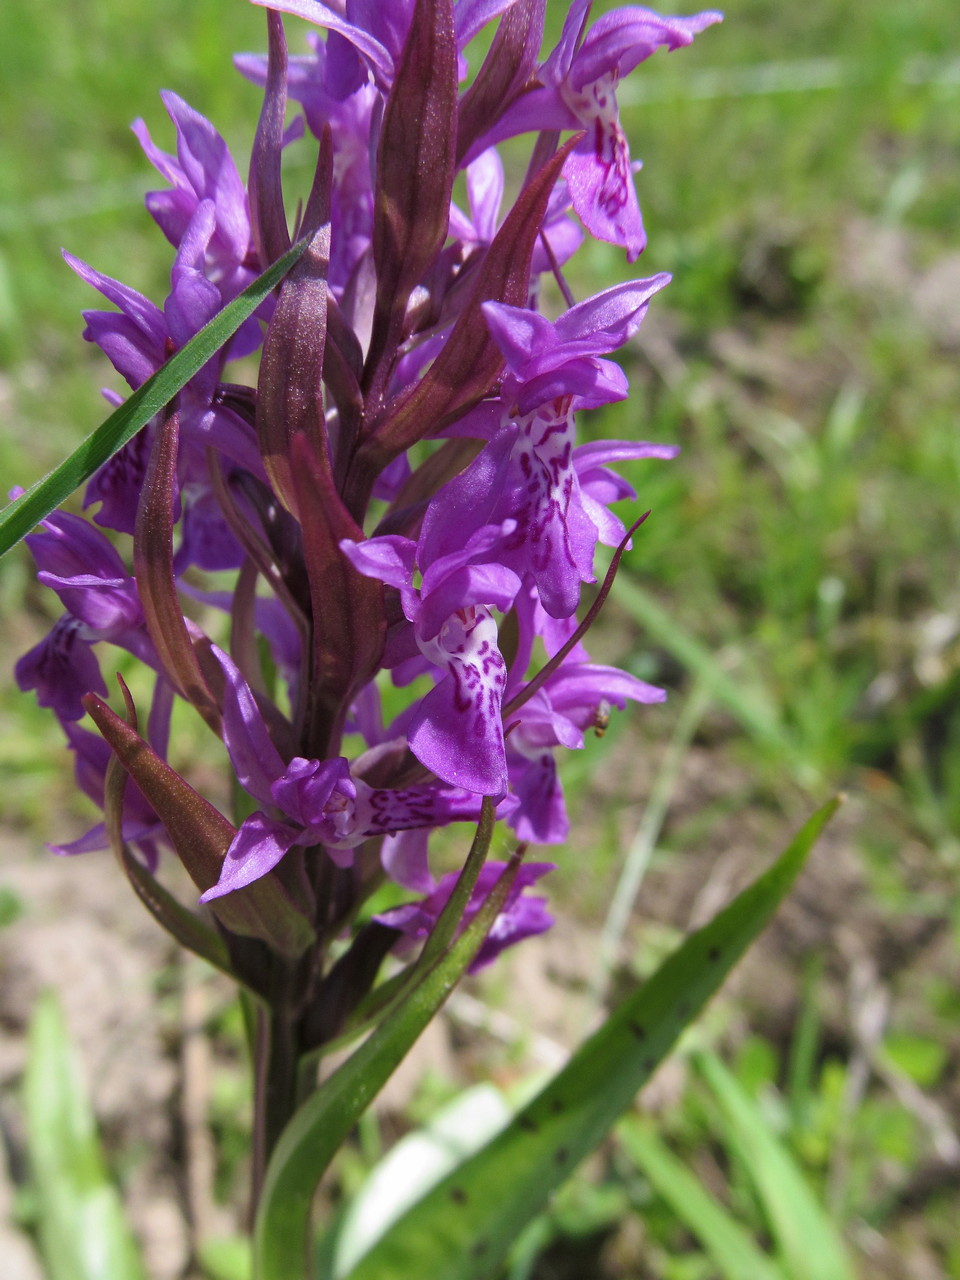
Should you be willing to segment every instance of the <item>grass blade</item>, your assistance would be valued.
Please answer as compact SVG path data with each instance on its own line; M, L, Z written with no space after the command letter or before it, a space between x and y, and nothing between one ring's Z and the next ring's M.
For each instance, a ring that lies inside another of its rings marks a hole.
M37 1194L40 1243L49 1280L145 1280L145 1274L124 1216L119 1196L107 1172L89 1103L80 1081L80 1073L57 999L52 992L45 992L39 1000L31 1023L24 1089L29 1158Z
M763 1115L736 1079L715 1055L701 1052L694 1060L720 1106L727 1143L737 1154L756 1190L766 1215L772 1235L790 1280L855 1280L838 1233L825 1208L819 1203L794 1159L771 1131Z
M505 1130L415 1205L372 1249L351 1273L350 1280L408 1280L412 1276L428 1276L433 1280L480 1280L493 1274L517 1236L576 1165L601 1140L671 1048L680 1033L716 991L732 967L763 928L793 882L815 840L840 803L834 799L811 818L778 861L709 924L688 938L645 984L625 999L599 1031L579 1049L569 1063Z
M60 505L177 394L180 390L232 336L243 322L251 315L292 267L305 248L306 240L296 244L228 304L85 439L75 451L0 513L0 557L9 550L40 521Z
M706 691L730 712L757 741L774 749L789 760L794 754L794 748L768 692L756 681L750 686L726 672L709 649L681 627L650 593L624 573L617 576L611 595L651 637L699 679Z
M704 1187L701 1183L656 1135L652 1128L637 1117L628 1117L620 1127L618 1133L626 1153L684 1225L698 1240L722 1275L729 1280L785 1280L784 1272L756 1245L752 1237Z

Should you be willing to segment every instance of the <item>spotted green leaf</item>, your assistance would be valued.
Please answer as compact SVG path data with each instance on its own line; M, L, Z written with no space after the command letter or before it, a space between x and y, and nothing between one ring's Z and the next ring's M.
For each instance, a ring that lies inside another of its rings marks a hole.
M480 1280L493 1274L524 1227L544 1208L552 1192L603 1138L672 1047L681 1031L694 1019L768 921L795 880L813 844L840 802L834 799L812 817L773 866L703 928L690 936L647 982L631 993L552 1081L515 1118L508 1127L409 1210L350 1272L350 1280L408 1280L412 1276L428 1276L433 1280Z

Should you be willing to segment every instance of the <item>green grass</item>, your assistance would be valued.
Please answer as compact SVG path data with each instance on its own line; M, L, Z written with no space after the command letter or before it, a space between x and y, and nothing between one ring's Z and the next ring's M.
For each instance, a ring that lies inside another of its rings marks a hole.
M683 52L656 56L621 92L650 246L636 272L672 271L675 282L653 302L641 342L625 355L635 396L592 420L589 431L679 442L677 462L635 464L631 473L650 518L628 557L623 590L610 602L596 648L671 689L673 703L615 728L569 769L574 811L590 812L593 774L626 750L659 759L696 680L709 690L692 746L739 787L691 813L679 783L651 864L659 877L710 841L711 824L734 830L738 809L783 827L829 788L846 786L862 804L863 827L849 836L869 870L875 911L891 919L916 909L945 919L960 820L960 606L955 575L960 526L960 375L947 329L923 307L955 242L960 185L960 106L953 2L732 0L725 21ZM117 381L80 337L80 310L99 303L58 257L61 245L161 301L170 258L139 200L154 181L127 124L142 115L164 148L173 136L156 91L172 87L213 120L244 159L258 107L256 93L228 65L232 50L263 47L263 13L239 0L209 6L162 0L134 16L117 0L51 10L12 0L0 53L5 102L0 161L0 388L4 411L0 469L6 485L31 482L106 415L96 388ZM779 1131L823 1198L829 1195L825 1152L837 1141L847 1150L841 1223L911 1237L869 1174L874 1147L908 1177L925 1159L924 1135L886 1087L878 1084L843 1118L847 1062L837 1046L807 1064L807 1101ZM45 829L45 794L62 777L52 723L9 687L0 696L0 750L7 814L42 840L66 834ZM930 972L909 1014L895 999L892 1054L916 1072L917 1044L957 1037L953 970ZM622 855L623 824L610 806L591 852L597 872L584 887L579 853L560 870L560 897L602 919ZM43 594L28 586L23 556L4 563L0 595L11 661L54 615ZM674 1276L709 1276L703 1257L648 1186L630 1184ZM668 1119L667 1133L695 1167L710 1166L708 1106L692 1086ZM577 297L624 277L622 255L593 245L570 275ZM956 1222L933 1197L918 1219L945 1265L960 1256ZM747 1170L733 1168L731 1195L751 1222ZM773 1080L753 1081L760 1095L788 1087L779 1044Z

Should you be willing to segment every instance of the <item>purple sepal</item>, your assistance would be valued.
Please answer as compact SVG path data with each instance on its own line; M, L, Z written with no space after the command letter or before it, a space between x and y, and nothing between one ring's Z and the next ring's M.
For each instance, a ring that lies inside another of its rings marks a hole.
M299 833L295 827L269 818L260 811L245 819L228 849L223 864L219 881L201 895L200 902L207 902L246 887L270 872L297 840Z
M65 608L75 617L98 633L98 638L114 638L128 629L142 624L142 613L135 583L118 553L104 535L82 518L71 513L56 511L42 522L42 531L28 536L25 540L36 562L39 580L57 593Z
M414 892L429 893L437 886L429 869L428 853L429 831L422 828L386 835L381 846L381 863L388 877L395 883Z
M377 5L383 24L373 33L369 28L371 15L365 13L368 22L354 23L318 0L253 0L253 3L294 15L317 24L339 34L355 48L367 64L381 88L389 87L394 69L394 54L398 52L403 38L401 34L399 45L392 39L388 20L387 6ZM400 9L409 20L409 0L405 0ZM385 46L383 37L395 44L392 51ZM397 8L392 6L394 16ZM392 25L397 25L395 16Z
M284 764L270 737L262 714L258 708L254 694L237 667L224 651L212 645L212 652L223 670L226 681L223 703L223 738L238 780L245 790L262 804L272 804L272 785L283 774Z
M519 840L535 844L559 844L565 842L569 833L569 822L554 755L551 750L544 750L531 758L512 751L508 753L508 759L511 785L519 802L509 821Z

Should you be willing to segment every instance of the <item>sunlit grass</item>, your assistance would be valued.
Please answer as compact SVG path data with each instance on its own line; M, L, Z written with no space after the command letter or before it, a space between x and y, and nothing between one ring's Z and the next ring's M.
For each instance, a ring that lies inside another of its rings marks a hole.
M953 0L781 3L777 0L733 0L724 25L704 33L690 50L655 57L622 92L650 245L636 273L673 272L674 284L656 299L629 363L635 396L591 423L590 430L680 443L678 461L636 464L629 473L652 517L639 534L594 646L672 693L666 711L630 713L567 770L577 828L593 816L595 839L560 867L560 901L601 922L648 785L692 689L706 681L711 693L695 743L752 781L698 813L669 814L654 862L695 850L710 825L759 800L779 822L837 785L884 797L861 840L878 898L893 912L913 903L897 862L904 832L953 866L960 813L960 604L955 571L960 528L960 380L950 336L930 320L915 287L955 248L960 182L960 107ZM158 90L172 87L217 123L244 167L258 96L229 66L231 51L263 47L263 13L239 0L206 6L163 0L135 15L118 3L42 9L14 0L0 47L5 103L0 149L0 470L5 486L32 481L106 416L99 385L118 386L104 359L80 341L82 309L101 302L59 259L61 246L162 301L170 256L139 200L155 180L127 125L143 115L161 146L173 145ZM77 831L50 830L50 790L68 796L70 764L53 721L5 682L0 697L0 751L5 818L40 842L78 834L86 820L58 798L56 816L76 817ZM843 1123L850 1156L845 1212L883 1229L865 1168L872 1143L906 1166L919 1158L918 1123L887 1096L865 1100ZM783 1134L822 1192L827 1146L837 1138L847 1065L830 1056L812 1068L806 1121L783 1122ZM7 668L52 620L49 604L28 587L25 555L4 562L0 582ZM570 273L578 297L623 277L622 256L595 244ZM593 779L622 753L645 754L616 804L593 800ZM704 1151L707 1129L695 1089L670 1125L679 1150ZM769 1097L783 1084L781 1062L757 1072L740 1062L740 1082ZM647 1217L660 1250L680 1239L661 1204ZM930 1025L955 1035L957 1007L930 1000ZM583 885L582 858L592 858L590 884Z

